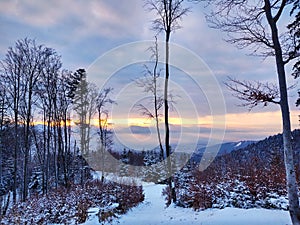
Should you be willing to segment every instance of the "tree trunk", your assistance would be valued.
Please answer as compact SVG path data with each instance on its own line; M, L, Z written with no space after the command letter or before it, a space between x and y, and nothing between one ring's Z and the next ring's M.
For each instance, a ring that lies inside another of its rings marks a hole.
M47 148L46 159L46 163L45 180L45 192L47 196L48 194L48 183L50 176L50 151L51 135L51 117L50 112L47 113L49 113L48 117L47 126Z
M300 225L300 214L298 192L298 188L296 179L296 175L293 156L293 150L291 140L291 131L290 116L288 100L286 78L285 69L285 65L283 60L282 51L281 45L279 40L278 31L275 19L272 16L270 0L265 0L265 8L267 19L269 23L271 30L272 34L272 38L275 52L276 66L279 84L280 94L280 104L282 116L283 132L284 158L286 174L287 189L289 202L289 210L291 218L293 225Z
M54 139L53 148L53 167L54 171L55 185L56 190L58 187L58 168L57 153L58 155L57 151L58 147L57 134L57 128L55 123L52 128L53 130L53 141ZM55 122L56 114L56 109L54 109L54 120Z
M155 85L155 94L154 99L155 97L154 101L155 107L155 113L156 127L157 133L159 144L160 149L161 153L161 160L165 159L164 158L164 149L163 151L161 136L159 126L158 110L157 105L157 97L156 93L157 89L156 82Z
M18 166L18 159L17 161L18 155L18 118L18 113L14 112L15 114L15 120L14 137L14 167L13 184L13 203L15 204L17 200L17 177L18 169L17 164Z
M3 149L3 142L2 144L3 136L3 128L4 112L5 104L4 95L3 98L1 102L0 108L1 112L0 123L0 183L3 184L3 151L2 153ZM0 201L0 204L2 204L2 201ZM1 209L0 212L1 213ZM1 217L1 214L0 215Z
M28 194L28 165L29 161L30 145L30 129L32 105L33 85L33 75L31 75L29 81L28 88L29 86L28 95L28 100L27 105L28 109L26 113L25 133L25 144L24 142L25 148L24 162L23 175L23 196L22 200L25 201L26 201Z
M64 143L65 141L64 145L63 160L64 178L65 185L68 189L68 183L69 185L68 178L68 160L68 155L69 157L68 150L68 136L67 119L67 111L68 110L64 111Z
M156 127L159 144L160 149L161 153L160 160L164 160L164 150L162 144L161 136L159 126L159 117L158 112L159 108L158 107L157 90L157 70L159 58L158 48L157 37L155 37L155 65L153 71L154 90L154 107L155 115Z
M101 111L101 107L99 107L98 110L98 118L99 124L100 140L100 144L101 160L101 167L102 171L101 176L101 182L104 182L105 163L104 160L105 162L104 156L105 158L105 151L104 147L105 149L104 136L104 131L102 123Z
M46 194L46 189L45 191L46 185L46 172L47 168L46 157L46 139L47 141L46 136L46 110L44 106L43 119L43 156L42 173L42 191L43 195Z
M18 149L19 145L18 136L18 124L19 120L18 119L19 115L19 111L20 83L20 77L21 76L17 75L17 80L14 82L16 82L14 85L14 110L13 108L14 114L14 158L14 166L13 185L13 203L15 204L17 200L17 185L18 165Z
M169 111L168 92L169 72L169 42L171 30L166 31L166 42L165 46L166 52L166 58L165 65L166 69L165 76L164 97L164 101L165 121L165 146L166 150L167 168L168 184L170 191L170 199L168 203L166 204L170 204L173 200L173 202L176 202L176 194L173 185L172 169L171 156L170 139L169 118Z

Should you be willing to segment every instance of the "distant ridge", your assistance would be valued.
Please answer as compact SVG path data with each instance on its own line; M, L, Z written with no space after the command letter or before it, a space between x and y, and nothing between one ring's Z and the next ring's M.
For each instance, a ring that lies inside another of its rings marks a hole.
M252 141L230 142L221 144L221 146L216 159L221 158L226 155L233 157L241 161L247 161L254 157L259 157L267 162L274 154L278 155L283 158L283 145L282 134L277 134L268 137L260 141ZM297 130L292 131L292 138L293 136L292 142L295 155L295 161L300 163L300 129L295 129ZM203 148L199 148L197 152L196 151L190 160L194 163L199 163L203 154L206 148L204 146Z

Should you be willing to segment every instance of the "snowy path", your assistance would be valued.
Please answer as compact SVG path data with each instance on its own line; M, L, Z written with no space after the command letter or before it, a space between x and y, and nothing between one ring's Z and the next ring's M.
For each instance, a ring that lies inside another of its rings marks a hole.
M165 208L164 199L161 195L163 187L165 186L152 184L144 184L145 200L142 204L134 208L114 222L113 225L121 224L122 225L292 225L287 211L260 209L248 209L250 210L231 208L226 208L222 210L217 209L213 209L197 212L191 209L186 209L178 207L172 206ZM86 225L98 224L96 220L90 220Z

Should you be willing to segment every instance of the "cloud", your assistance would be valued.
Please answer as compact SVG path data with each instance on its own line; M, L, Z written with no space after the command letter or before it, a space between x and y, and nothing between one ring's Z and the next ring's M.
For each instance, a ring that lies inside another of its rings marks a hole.
M64 17L63 10L59 10L70 1L41 1L35 0L37 1L32 1L28 0L22 1L14 0L16 1L0 1L0 10L1 14L3 14L7 16L12 17L16 20L22 21L24 23L39 27L44 26L52 26L56 24Z
M143 1L139 0L122 1L118 0L51 0L47 1L33 0L9 0L0 2L0 25L1 29L0 46L0 54L3 55L9 46L12 46L17 39L27 37L36 38L39 44L43 44L55 48L62 57L65 68L73 70L82 67L87 68L98 57L113 48L132 41L147 39L153 39L154 32L150 30L153 13L147 12L143 7ZM182 28L171 35L172 42L177 43L196 53L208 66L216 76L223 90L227 107L227 139L249 137L256 139L280 131L280 115L277 107L273 106L271 108L255 109L254 113L247 114L245 108L235 106L240 103L224 87L222 83L228 75L234 76L241 80L246 79L269 81L277 82L276 77L275 65L273 60L263 60L259 58L247 56L248 50L238 50L233 46L223 41L225 35L219 31L209 28L204 17L202 5L198 4L193 4L192 12L185 16L181 22ZM170 85L172 89L179 92L182 97L178 99L176 109L182 116L189 115L190 109L189 99L184 96L189 95L200 115L200 122L209 124L209 103L204 93L199 90L189 79L178 72L171 74L171 81L177 83L179 87ZM123 90L127 84L131 84L133 79L141 75L143 65L134 65L116 72L106 84L115 87L114 94L121 92L122 101L119 105L119 110L113 115L128 117L130 110L125 111L128 103L133 104L145 97L140 91L130 86ZM112 66L122 65L122 60L129 56L119 51L115 58L108 58L100 67L95 66L95 71L87 71L91 74L95 72L95 79L101 87ZM179 58L187 65L193 67L192 63L184 58ZM126 49L129 54L140 52L144 54L144 45L141 51L132 51ZM142 57L136 54L132 58L137 61ZM297 124L299 119L294 116L293 123ZM191 129L190 133L193 137L198 135ZM204 137L208 130L202 128ZM293 111L293 115L299 115L298 111ZM210 88L209 92L214 92L215 88ZM163 40L163 33L158 39ZM266 109L270 112L262 112ZM291 100L292 105L295 100Z
M252 53L251 49L237 49L235 46L224 41L227 37L225 33L217 29L210 28L205 18L205 9L202 4L194 4L192 10L182 21L182 29L179 30L172 34L172 41L176 42L185 46L192 51L199 55L216 75L219 81L223 81L226 76L237 76L243 79L255 79L267 81L275 81L276 79L275 63L273 59L265 59L248 55Z
M98 57L116 46L133 41L142 39L149 35L148 28L149 15L143 7L143 1L137 0L126 1L112 0L108 1L102 0L74 0L51 0L47 1L31 0L12 0L10 1L0 1L0 24L1 28L0 47L0 55L2 59L8 47L13 45L16 40L27 37L36 39L39 44L44 44L55 49L62 55L64 64L67 69L75 70L80 67L87 67Z
M0 1L0 13L15 20L34 27L42 28L46 27L51 28L64 26L66 32L72 34L72 38L76 38L91 35L119 38L130 35L138 35L138 33L143 27L144 10L142 7L141 1L137 0L131 1L121 1L115 0L107 1L91 0L87 1L83 0L76 1L70 0L66 0L62 1L58 0L41 1L37 0L25 0L21 1Z

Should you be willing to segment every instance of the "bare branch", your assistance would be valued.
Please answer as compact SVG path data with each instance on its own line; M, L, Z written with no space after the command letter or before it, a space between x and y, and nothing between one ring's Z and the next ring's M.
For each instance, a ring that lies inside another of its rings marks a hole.
M144 6L147 10L156 12L157 18L152 21L152 30L156 30L158 34L162 31L168 32L170 31L174 31L181 28L179 24L179 22L182 18L185 15L190 11L190 7L185 7L183 6L184 0L172 0L174 1L166 0L145 0L145 4Z
M293 71L292 76L294 76L295 79L300 77L300 61L298 61L298 63L297 61L293 67Z
M154 114L145 106L142 104L138 104L133 107L136 108L139 113L143 116L147 116L146 117L151 119L155 118Z
M279 19L287 3L287 1L286 0L282 0L281 5L275 17L274 16L274 20L276 23ZM276 5L278 1L276 1L275 3Z
M242 81L229 77L228 76L228 81L224 83L229 90L233 92L233 96L244 102L244 103L239 106L248 107L249 107L249 110L260 104L263 104L263 106L267 106L269 102L270 103L280 104L279 98L280 98L278 87L274 84L270 83L265 83L265 84L258 81Z
M266 16L264 1L256 0L229 0L231 1L223 0L207 0L208 4L213 4L214 7L212 12L206 16L207 20L212 28L219 29L227 33L228 37L225 40L230 43L235 45L239 48L249 48L253 50L253 55L265 57L274 56L274 45L271 33ZM286 6L291 2L284 0L275 0L270 6L271 10L276 16L272 18L276 24L282 15ZM283 54L287 62L289 61L289 53L293 48L293 40L288 33L279 34L281 43L286 46L283 49Z

